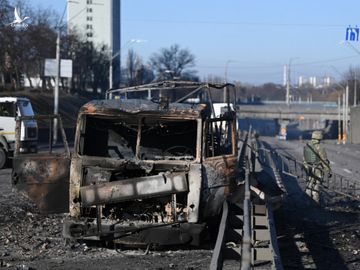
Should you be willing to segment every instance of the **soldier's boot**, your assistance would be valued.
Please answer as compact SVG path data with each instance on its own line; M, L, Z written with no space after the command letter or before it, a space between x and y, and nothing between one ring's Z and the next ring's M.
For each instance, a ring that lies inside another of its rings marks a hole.
M312 194L312 198L318 205L320 202L320 196L319 192L315 191L313 191Z
M308 187L307 186L305 192L311 199L312 195L312 192L310 188Z
M307 183L306 186L305 193L311 198L312 198L313 184L313 179L311 178L309 178Z
M313 200L317 203L319 204L320 202L320 185L319 181L316 181L315 185L313 187L312 194L313 192L312 196Z

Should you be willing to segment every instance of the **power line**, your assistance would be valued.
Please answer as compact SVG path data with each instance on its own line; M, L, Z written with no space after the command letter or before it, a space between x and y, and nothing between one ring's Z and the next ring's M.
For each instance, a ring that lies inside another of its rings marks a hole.
M312 65L313 64L320 64L324 63L335 62L339 61L346 60L354 58L359 57L359 55L352 55L354 56L350 56L341 58L337 58L325 60L311 62L299 63L293 64L293 66Z
M292 66L302 66L327 63L334 62L336 62L351 59L359 57L359 55L353 55L351 56L339 58L334 58L330 59L307 62L292 64ZM251 69L270 68L282 68L284 64L277 64L265 65L245 66L240 66L232 65L231 69ZM197 65L198 68L204 68L215 69L224 68L224 66L223 65L215 66ZM241 62L240 60L236 62Z
M284 23L262 22L252 22L230 21L221 21L199 20L180 20L158 19L138 19L124 18L123 21L126 22L139 22L158 23L162 23L166 24L170 23L177 24L210 24L233 25L238 25L261 26L268 26L291 27L324 27L343 28L349 24L327 24L305 23Z
M231 69L244 69L261 68L275 68L283 66L280 64L276 65L270 66L232 66ZM209 66L197 65L197 67L202 68L206 68L215 69L222 68L223 70L224 66Z

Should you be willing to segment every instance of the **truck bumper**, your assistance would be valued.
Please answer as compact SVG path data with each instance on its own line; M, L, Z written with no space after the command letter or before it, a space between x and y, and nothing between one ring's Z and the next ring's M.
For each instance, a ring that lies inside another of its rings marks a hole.
M37 153L37 141L20 141L20 153Z

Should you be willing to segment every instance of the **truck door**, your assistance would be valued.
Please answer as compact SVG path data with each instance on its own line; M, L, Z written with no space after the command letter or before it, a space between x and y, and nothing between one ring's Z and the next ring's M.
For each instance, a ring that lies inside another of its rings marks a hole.
M236 130L236 123L234 119L220 118L213 119L210 119L205 122L204 135L203 155L204 159L203 165L206 176L204 185L208 190L204 191L203 199L205 202L206 207L203 211L205 216L213 216L218 214L224 199L234 191L236 187L237 165Z
M0 121L1 125L0 126L1 130L0 134L4 136L8 142L14 142L15 138L15 125L16 111L16 107L14 102L7 101L5 102L0 102Z
M69 188L70 156L70 151L61 119L59 115L39 115L35 116L25 116L16 118L16 135L14 156L13 161L12 182L15 189L33 201L39 208L40 212L45 213L61 213L68 212L69 201ZM21 121L36 120L38 124L39 130L38 153L24 154L20 152ZM53 125L54 119L57 119L59 128L57 132L62 135L57 137L62 139L54 145L53 139Z
M12 149L13 149L15 138L15 124L16 110L15 103L10 101L1 101L0 104L0 169L4 167Z

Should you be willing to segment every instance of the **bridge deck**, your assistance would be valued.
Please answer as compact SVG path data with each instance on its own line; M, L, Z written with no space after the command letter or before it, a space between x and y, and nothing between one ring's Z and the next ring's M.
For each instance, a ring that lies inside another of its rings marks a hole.
M270 119L296 119L303 120L307 119L326 120L338 120L339 116L339 109L336 107L323 107L309 106L296 104L296 105L238 105L238 116L241 118L247 118ZM350 113L348 117L350 121Z

